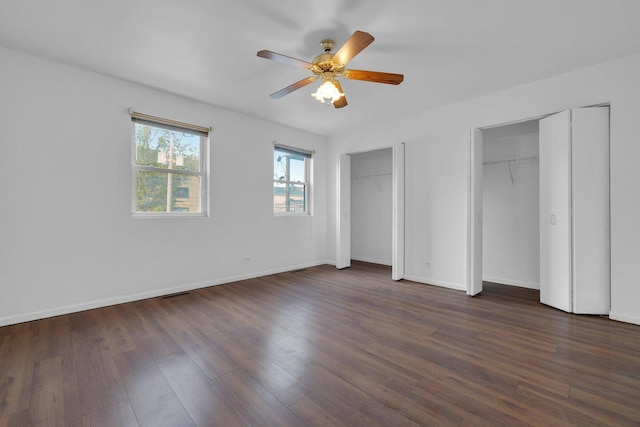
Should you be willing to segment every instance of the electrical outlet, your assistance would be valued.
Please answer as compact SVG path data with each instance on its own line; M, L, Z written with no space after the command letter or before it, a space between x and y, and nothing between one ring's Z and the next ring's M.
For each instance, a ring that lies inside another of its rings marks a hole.
M426 268L430 268L431 266L431 262L429 261L425 261L424 265L425 265Z
M251 261L251 257L244 257L243 259L244 263L250 263Z

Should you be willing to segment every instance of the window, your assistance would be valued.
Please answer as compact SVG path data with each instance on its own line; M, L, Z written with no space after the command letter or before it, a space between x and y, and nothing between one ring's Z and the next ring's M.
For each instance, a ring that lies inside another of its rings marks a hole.
M274 204L274 214L309 214L309 205L311 158L311 153L304 151L281 146L274 146L274 184L273 188Z
M133 186L132 209L134 215L145 216L206 216L207 192L206 156L209 129L201 127L131 112L134 130L133 159Z

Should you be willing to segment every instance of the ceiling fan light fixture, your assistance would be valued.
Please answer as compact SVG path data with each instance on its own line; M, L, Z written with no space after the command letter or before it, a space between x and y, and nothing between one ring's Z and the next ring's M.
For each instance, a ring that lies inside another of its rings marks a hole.
M310 94L314 98L320 102L324 103L328 106L332 104L339 99L345 95L340 92L332 80L325 80L315 93Z

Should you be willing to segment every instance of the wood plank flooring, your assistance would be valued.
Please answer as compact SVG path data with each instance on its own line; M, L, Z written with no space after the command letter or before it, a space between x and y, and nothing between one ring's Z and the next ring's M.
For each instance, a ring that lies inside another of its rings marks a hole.
M387 268L355 261L350 269L340 271L328 265L198 290L181 296L151 299L0 328L0 426L393 426L449 425L640 426L640 326L612 321L602 317L566 314L538 303L538 291L487 284L483 293L472 299L461 292L403 281L392 282Z

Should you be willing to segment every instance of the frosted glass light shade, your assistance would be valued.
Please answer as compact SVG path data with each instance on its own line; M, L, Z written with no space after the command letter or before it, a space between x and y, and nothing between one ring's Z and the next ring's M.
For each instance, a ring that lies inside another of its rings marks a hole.
M328 105L333 103L342 97L345 93L340 93L334 83L330 80L326 80L317 90L316 92L311 94L314 98L320 102L324 103Z

